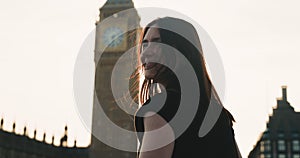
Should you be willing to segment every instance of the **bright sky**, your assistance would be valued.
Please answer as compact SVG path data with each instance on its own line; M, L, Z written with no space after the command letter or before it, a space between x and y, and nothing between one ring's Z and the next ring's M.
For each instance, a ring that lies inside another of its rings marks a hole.
M43 132L47 132L47 141L50 142L52 135L56 135L56 145L63 134L65 123L69 126L70 146L76 137L79 146L87 146L90 140L90 136L81 121L76 111L72 88L74 63L80 47L85 38L94 28L94 24L98 16L100 7L104 4L105 0L92 0L88 1L80 0L32 0L22 1L12 0L8 1L0 0L0 17L1 21L0 32L0 70L1 74L0 83L0 117L4 117L6 130L11 130L12 122L16 120L17 128L17 133L21 133L24 125L28 126L31 138L36 127L38 139L42 139ZM135 0L135 7L165 7L182 13L197 21L208 33L216 45L223 60L226 77L226 97L223 104L232 112L236 119L235 130L237 142L244 157L246 157L258 138L260 133L265 129L266 122L276 104L276 97L281 97L281 85L287 85L288 100L299 112L300 108L300 97L295 94L300 94L300 76L297 70L300 66L300 30L300 13L299 8L300 2L296 0L229 0L225 1L217 0L187 0L183 1L177 0Z

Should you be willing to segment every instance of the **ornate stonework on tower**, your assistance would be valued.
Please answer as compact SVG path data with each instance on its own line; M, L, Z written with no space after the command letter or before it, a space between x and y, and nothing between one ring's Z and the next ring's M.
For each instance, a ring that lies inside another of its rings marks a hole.
M135 46L137 41L140 20L140 18L137 13L131 0L108 0L100 9L100 20L96 22L95 56L94 57L96 70L95 75L94 103L93 108L92 133L92 137L90 157L95 158L136 158L136 152L128 152L116 149L102 142L95 136L100 134L114 142L121 143L119 138L124 136L117 136L115 131L107 127L103 128L103 121L99 116L99 107L100 105L108 118L116 125L126 130L133 131L134 127L132 117L123 110L116 102L119 98L114 98L112 91L112 86L118 87L122 88L128 86L128 78L123 78L115 85L111 85L112 72L117 61L125 52ZM125 136L126 137L126 144L121 145L136 147L137 145L136 137ZM122 70L127 71L127 67L132 66L134 59L132 58L122 63ZM132 107L129 105L124 108L128 111L135 111L136 107ZM125 15L123 11L128 9L132 9L135 11ZM138 29L128 29L130 28L138 28ZM106 22L108 18L110 22Z

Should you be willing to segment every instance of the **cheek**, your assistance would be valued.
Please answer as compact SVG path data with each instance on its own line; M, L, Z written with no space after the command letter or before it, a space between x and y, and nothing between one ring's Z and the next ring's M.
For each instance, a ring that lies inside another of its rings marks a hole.
M161 61L164 62L165 66L167 64L169 66L173 65L171 64L174 63L174 54L171 53L166 50L167 51L162 51L160 55Z

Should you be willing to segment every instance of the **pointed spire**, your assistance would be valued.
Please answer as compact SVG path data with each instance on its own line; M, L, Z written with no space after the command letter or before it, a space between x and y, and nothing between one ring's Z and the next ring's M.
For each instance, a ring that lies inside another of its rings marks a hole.
M65 134L66 134L68 129L67 124L65 127Z
M1 117L1 122L0 129L3 129L4 121L3 117L2 119Z
M77 146L77 142L75 137L74 144L74 148L78 147Z
M54 145L55 138L54 134L52 137L52 140L51 144Z
M43 136L43 142L46 142L46 133L44 133Z
M68 128L66 124L65 129L65 133L63 137L61 138L60 142L60 146L65 146L66 148L68 139L67 132Z
M37 131L35 128L34 133L34 137L32 138L36 139Z
M15 133L16 123L14 121L12 128L12 132Z
M278 97L277 100L277 109L284 110L290 110L294 111L294 109L287 100L287 86L283 86L281 87L282 89L282 97Z
M27 136L27 128L28 127L24 126L23 133L24 136Z
M282 99L283 101L287 101L287 86L282 86Z

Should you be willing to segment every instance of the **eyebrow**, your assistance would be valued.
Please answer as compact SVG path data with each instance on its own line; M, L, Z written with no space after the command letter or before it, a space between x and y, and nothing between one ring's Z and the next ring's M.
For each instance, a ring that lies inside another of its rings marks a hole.
M153 38L150 42L160 42L161 40L161 38L159 37L155 37L157 38ZM144 43L149 42L149 41L145 39L145 40L142 41L142 43Z

